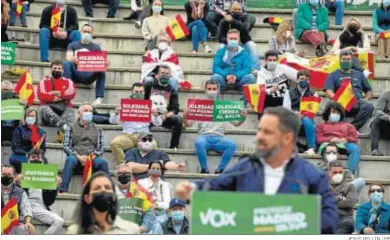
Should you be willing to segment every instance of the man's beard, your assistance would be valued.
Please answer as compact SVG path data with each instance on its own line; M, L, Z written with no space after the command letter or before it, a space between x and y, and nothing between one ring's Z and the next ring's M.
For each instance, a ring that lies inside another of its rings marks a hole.
M275 145L275 146L269 149L265 149L263 150L257 149L255 154L257 158L266 160L280 153L281 151L281 146L279 145Z

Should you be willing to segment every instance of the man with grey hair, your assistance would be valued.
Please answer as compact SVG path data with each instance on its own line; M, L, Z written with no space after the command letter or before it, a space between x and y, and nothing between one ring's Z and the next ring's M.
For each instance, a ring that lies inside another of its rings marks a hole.
M298 155L295 150L296 143L299 132L300 122L298 116L293 112L282 107L271 107L266 109L258 125L256 153L239 160L237 164L217 177L193 183L187 182L182 182L177 185L176 192L179 197L184 200L189 200L191 192L195 190L230 191L245 192L261 192L269 195L282 194L309 194L321 196L321 233L326 234L335 233L338 225L338 216L336 210L336 204L329 185L329 181L326 173Z
M75 168L79 171L83 168L90 155L93 159L93 172L99 171L103 171L109 176L109 169L107 161L102 157L104 152L104 142L102 130L92 122L93 108L90 103L83 103L78 110L78 118L75 124L65 131L63 145L64 150L67 155L62 176L63 181L61 184L59 191L62 192L68 192L68 188L70 183L73 171Z
M1 141L12 141L13 132L19 124L19 120L2 120L1 123L1 133L2 131L1 137ZM4 100L17 99L19 98L17 94L14 91L13 85L10 81L6 80L5 80L1 82L1 98L2 102Z

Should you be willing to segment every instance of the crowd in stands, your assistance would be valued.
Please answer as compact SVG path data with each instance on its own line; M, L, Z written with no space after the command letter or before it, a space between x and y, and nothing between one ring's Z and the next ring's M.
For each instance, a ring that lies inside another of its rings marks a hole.
M140 100L151 100L153 104L151 122L121 121L119 100L114 111L102 118L95 109L104 102L106 72L82 72L77 69L79 51L103 51L99 45L93 42L93 25L83 24L80 29L76 9L62 0L58 0L42 10L39 35L40 61L50 63L51 73L38 82L37 93L40 110L21 102L26 108L22 121L1 121L2 143L11 142L9 164L2 162L1 173L1 198L2 208L13 198L17 199L21 223L11 234L30 234L36 232L32 220L37 220L50 226L44 234L63 234L64 219L49 209L59 195L70 193L75 184L71 180L74 174L81 175L89 158L93 158L92 176L85 184L75 212L74 224L68 227L67 234L189 234L189 223L186 199L176 198L174 188L163 178L166 171L186 172L187 163L172 161L168 154L160 148L156 136L150 129L161 127L172 131L169 146L175 152L179 151L183 129L193 127L195 122L188 119L189 110L181 105L185 113L180 113L180 83L187 80L171 39L164 31L170 20L164 13L164 0L131 0L131 13L123 20L134 20L145 42L145 53L142 60L141 78L133 81L129 98ZM265 86L265 108L282 107L291 111L298 120L305 143L302 152L310 157L318 153L322 158L313 174L313 178L326 173L328 178L322 188L330 189L334 196L327 196L326 203L337 209L338 229L327 233L350 234L354 232L363 234L390 233L390 204L384 201L385 188L379 184L369 186L369 202L359 204L354 218L355 209L366 183L358 174L361 151L358 141L365 125L370 129L371 151L372 156L384 156L378 144L382 138L390 139L390 90L384 91L376 102L372 104L373 90L368 80L369 72L363 68L354 53L371 51L370 40L358 18L352 18L336 38L329 54L339 54L340 67L327 76L322 95L314 90L309 83L313 80L308 70L297 70L280 62L280 56L286 53L293 53L303 57L306 53L297 49L296 40L312 44L317 57L328 55L329 25L328 11L335 12L336 25L343 25L344 0L319 0L297 1L291 21L286 19L280 23L274 36L269 36L269 49L261 54L250 34L257 20L254 15L247 12L247 2L243 0L189 0L184 6L193 54L197 53L201 44L205 53L210 54L214 51L212 74L204 85L204 99L218 100L223 92L237 90L245 104L240 111L243 120L227 123L197 122L197 137L193 143L201 174L223 174L236 153L238 140L228 138L225 133L228 124L239 127L246 122L249 106L243 95L243 85L260 84ZM61 143L66 156L61 176L56 179L57 190L22 189L20 182L23 163L46 164L52 161L47 153L47 133L42 126L51 126L57 130L57 142ZM151 204L143 209L141 223L128 222L118 216L119 198L138 198L138 194L130 194L130 188L134 180L151 195ZM373 11L373 29L376 34L390 33L390 0L382 0L380 6ZM324 96L322 100L326 102L321 121L300 114L302 97ZM346 77L352 82L352 90L357 100L349 112L333 98ZM15 26L16 2L2 1L2 41L8 41L7 26ZM71 104L77 93L77 84L91 85L96 82L95 101L81 103L76 112ZM120 4L119 0L94 1L82 0L86 17L93 17L92 5L99 2L108 5L107 18L114 18ZM101 124L121 125L122 132L108 141L113 155L113 165L105 155L105 137ZM378 38L377 58L390 58L390 38ZM3 80L1 84L1 100L18 98L10 81ZM58 31L51 30L51 14L57 6L61 12L61 21ZM222 155L216 170L208 167L208 151L215 151ZM66 59L54 60L49 58L49 48L66 48ZM25 0L22 8L21 23L24 28L29 24L26 17L31 1ZM276 169L263 162L265 172L280 174L284 167ZM217 41L220 49L210 49L209 41ZM258 182L243 182L243 188L251 188ZM274 194L279 190L268 187L265 194ZM348 157L346 167L342 160L341 154ZM115 173L109 173L112 165L116 166ZM260 54L264 55L264 65L260 61ZM244 163L238 166L251 168ZM295 166L298 173L304 171ZM232 177L226 174L226 182ZM34 148L39 143L39 149Z

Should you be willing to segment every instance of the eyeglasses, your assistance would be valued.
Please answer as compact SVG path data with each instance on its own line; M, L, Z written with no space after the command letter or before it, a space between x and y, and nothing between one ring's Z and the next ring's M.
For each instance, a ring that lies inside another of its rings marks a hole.
M375 192L382 193L383 192L382 189L373 189L369 190L369 193L374 193Z
M144 142L148 142L146 141L153 142L153 138L151 137L145 137L141 139L143 143Z

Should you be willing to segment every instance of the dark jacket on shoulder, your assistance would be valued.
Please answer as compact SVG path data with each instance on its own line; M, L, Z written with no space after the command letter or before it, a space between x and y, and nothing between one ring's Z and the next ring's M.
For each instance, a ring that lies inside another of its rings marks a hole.
M167 86L163 86L159 85L158 81L156 79L152 82L146 82L145 85L145 99L150 99L151 96L156 95L162 95L165 97L167 105L167 110L168 112L172 111L174 114L178 114L179 110L179 107L178 92L174 89L168 84Z
M237 29L240 33L240 40L242 44L246 44L248 42L252 40L249 34L250 19L246 13L242 13L239 17L233 17L233 18L231 22L227 22L223 19L219 22L218 33L218 39L220 43L227 43L227 32L231 29Z
M61 21L60 28L62 28L66 30L68 34L73 31L79 29L77 12L76 12L75 8L72 7L68 5L66 5L67 8L61 14ZM56 4L53 4L43 9L41 16L40 24L39 27L40 29L45 28L51 29L50 28L50 27L52 11L56 6ZM65 27L64 24L65 16L65 12L67 13Z
M164 234L177 234L175 230L174 229L173 224L171 216L168 220L163 223L162 222L162 227ZM181 235L188 234L189 227L189 223L186 217L184 217L184 218L181 229L179 234Z

